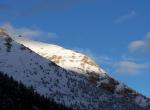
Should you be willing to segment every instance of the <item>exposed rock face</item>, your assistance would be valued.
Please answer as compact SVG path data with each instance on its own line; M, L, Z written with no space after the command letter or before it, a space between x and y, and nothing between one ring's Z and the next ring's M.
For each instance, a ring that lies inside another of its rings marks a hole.
M8 36L8 35L5 29L1 28L0 29L0 36Z

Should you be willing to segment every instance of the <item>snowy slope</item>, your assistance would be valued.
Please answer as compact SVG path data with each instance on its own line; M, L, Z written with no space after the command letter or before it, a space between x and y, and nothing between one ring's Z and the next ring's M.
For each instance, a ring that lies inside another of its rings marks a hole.
M105 71L96 64L95 61L94 61L87 56L80 53L78 53L72 50L66 49L56 45L43 43L41 42L34 41L27 39L25 39L21 37L13 37L15 40L16 41L24 45L40 55L49 60L54 62L58 65L65 69L80 73L84 74L92 72L105 76Z
M72 107L77 110L94 110L92 109L99 110L148 110L150 106L150 100L143 96L137 93L116 81L108 76L100 69L96 72L89 68L89 74L86 70L82 71L85 74L81 74L81 71L70 71L69 72L70 68L64 69L58 66L54 63L52 61L48 60L34 52L22 45L16 42L9 37L9 35L0 33L0 71L4 72L9 75L15 77L13 78L19 81L22 81L25 85L34 87L35 91L50 98L55 100L56 102L64 104ZM72 52L74 51L69 51Z

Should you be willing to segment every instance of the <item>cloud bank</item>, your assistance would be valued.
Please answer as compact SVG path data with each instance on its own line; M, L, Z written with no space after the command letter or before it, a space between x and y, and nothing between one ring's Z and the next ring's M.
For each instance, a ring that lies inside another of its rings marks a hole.
M9 35L11 35L13 37L18 37L20 35L25 38L31 39L42 40L46 40L44 39L48 40L49 39L58 37L55 33L42 31L42 30L33 29L25 27L17 28L8 23L1 25L0 27L5 28Z
M148 32L145 38L141 40L137 40L130 43L128 47L130 52L134 53L132 52L143 53L150 53L150 32Z
M146 71L150 69L150 63L146 62L147 63L142 63L141 61L137 61L137 59L135 58L123 56L119 56L121 57L116 59L112 56L111 57L107 55L99 55L95 53L88 49L82 49L76 48L73 50L75 50L81 53L85 54L90 57L97 62L97 64L103 67L105 67L106 72L107 71L112 71L113 69L113 72L117 73L115 74L119 74L134 75L139 74L146 70Z
M114 22L115 23L117 24L122 23L129 20L133 18L137 15L135 11L133 9L131 12L118 17L118 18L115 19Z
M118 61L120 62L116 62L113 66L116 68L116 72L121 74L125 73L126 74L136 74L142 72L142 70L148 69L150 67L146 64L143 64L137 63L130 61Z
M81 4L85 4L90 3L96 1L94 0L32 0L28 1L24 0L5 0L4 4L0 3L0 19L3 18L3 20L8 21L16 19L21 19L33 17L37 17L37 16L42 14L42 16L49 15L52 13L50 12L61 12L65 10L70 10L72 8L77 6Z

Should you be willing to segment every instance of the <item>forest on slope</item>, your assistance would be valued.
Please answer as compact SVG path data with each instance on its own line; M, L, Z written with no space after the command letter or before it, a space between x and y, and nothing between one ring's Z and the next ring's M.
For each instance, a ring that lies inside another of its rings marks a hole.
M43 96L42 96L35 92L34 91L32 87L27 87L20 82L15 81L12 77L8 77L7 75L2 72L0 72L0 110L71 110L73 109L64 106L60 104L55 103L53 100L49 100L49 99Z

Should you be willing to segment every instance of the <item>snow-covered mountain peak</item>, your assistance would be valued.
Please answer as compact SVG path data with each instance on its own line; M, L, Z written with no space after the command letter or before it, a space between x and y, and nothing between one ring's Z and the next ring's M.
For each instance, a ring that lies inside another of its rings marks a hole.
M69 50L63 48L58 46L29 40L25 40L21 36L17 37L11 35L7 35L7 33L3 34L3 30L1 35L0 33L0 71L7 74L15 79L15 80L23 82L27 86L32 86L35 90L37 92L57 102L71 107L76 110L101 110L99 109L106 110L131 110L127 108L131 108L133 110L149 110L150 106L150 100L138 93L124 85L123 85L109 76L100 68L88 57L82 54ZM79 66L80 63L85 63L85 68L80 68L83 66ZM62 66L61 60L66 60ZM81 60L85 57L85 61ZM77 66L80 69L76 69ZM72 59L72 54L74 56ZM70 61L73 60L74 62Z
M44 43L30 40L25 39L21 37L14 37L15 40L20 43L24 45L40 55L49 60L54 62L58 65L65 69L72 71L73 71L84 74L87 73L94 73L103 76L105 76L105 71L98 66L92 59L87 56L80 53L76 52L72 50L66 49L56 45Z

